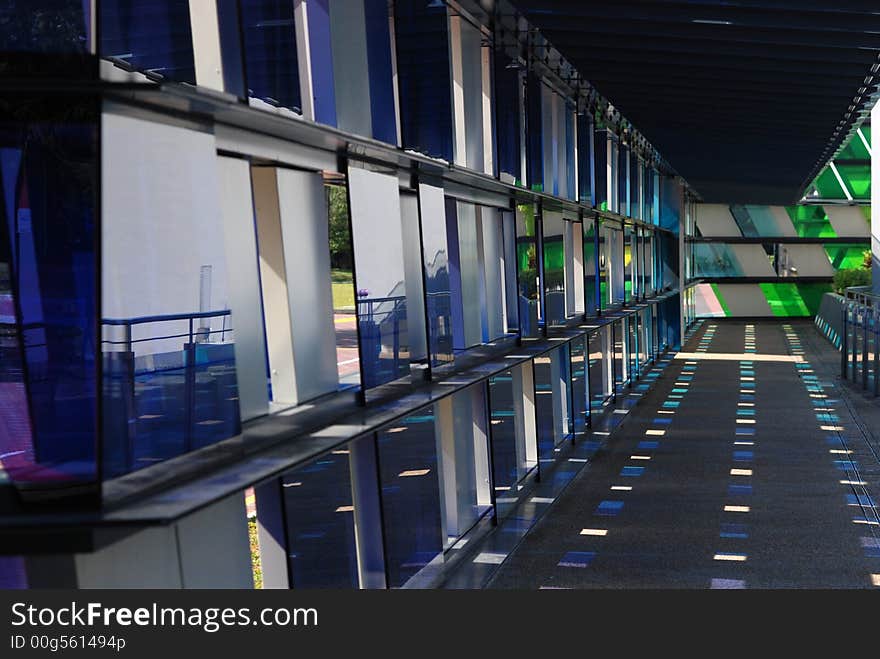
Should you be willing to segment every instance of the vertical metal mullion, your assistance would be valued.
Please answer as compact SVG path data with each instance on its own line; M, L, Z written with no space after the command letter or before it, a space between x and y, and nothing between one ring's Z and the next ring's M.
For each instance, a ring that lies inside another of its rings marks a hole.
M488 458L490 499L492 508L492 522L493 526L497 526L498 520L497 496L495 486L494 443L494 428L491 415L492 409L490 378L484 379L484 396L488 429L487 433L488 449Z

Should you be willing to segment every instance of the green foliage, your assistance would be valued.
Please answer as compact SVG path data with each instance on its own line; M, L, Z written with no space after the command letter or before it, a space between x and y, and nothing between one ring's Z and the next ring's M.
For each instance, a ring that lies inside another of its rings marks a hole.
M863 253L862 269L870 270L872 263L872 254L871 250L864 250Z
M248 528L251 556L254 586L257 589L263 589L263 582L260 558L260 552L256 518L248 519Z
M329 243L332 267L351 269L351 239L349 229L348 204L345 187L337 185L327 185L328 195L329 223Z
M839 269L835 274L833 280L833 285L835 292L842 295L846 288L856 286L865 286L871 284L871 273L870 269L860 268Z

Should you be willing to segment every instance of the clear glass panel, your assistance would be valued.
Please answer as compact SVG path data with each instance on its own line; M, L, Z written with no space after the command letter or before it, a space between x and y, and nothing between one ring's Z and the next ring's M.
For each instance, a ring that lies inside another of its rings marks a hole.
M514 402L513 372L506 371L489 379L489 399L493 470L493 480L496 497L506 497L526 473L525 457L518 447L516 428L516 410Z
M539 296L539 281L535 209L533 205L525 204L519 204L516 210L516 250L520 325L521 335L525 337L531 337L538 336L540 311Z
M640 371L641 367L640 356L641 352L639 326L639 314L635 314L628 317L625 322L626 322L628 334L628 340L629 374L631 383L635 381Z
M543 237L545 298L546 318L548 325L560 324L564 322L566 315L565 267L565 244L564 233L567 227L566 223L561 213L553 212L545 212L542 219Z
M291 581L294 589L323 588L357 588L359 584L353 501L348 448L343 448L326 454L303 466L286 473L282 478L283 495Z
M652 307L648 307L640 312L640 339L639 343L640 351L640 360L643 368L653 356L652 325Z
M571 393L572 409L571 414L573 431L576 435L585 432L589 421L590 409L589 405L590 397L588 370L587 366L588 358L586 337L581 337L570 342L571 370Z
M604 309L608 307L611 300L611 230L608 224L599 220L599 240L598 263L598 269L600 304L600 309Z
M627 283L628 279L626 275L627 261L625 250L626 245L623 232L619 226L608 223L607 228L608 254L606 258L610 269L610 301L615 304L622 304L628 299L629 294Z
M637 247L635 237L635 231L631 225L625 225L623 250L624 248L624 301L628 302L632 301L636 293L635 281L636 277L636 273Z
M599 306L597 287L599 282L598 271L599 252L596 242L596 226L593 220L585 220L583 224L584 232L583 241L584 267L585 314L594 316Z
M434 407L426 407L402 419L399 424L385 429L377 433L382 508L385 539L386 568L389 588L400 587L442 552L444 534L442 528Z
M103 117L102 188L102 325L105 382L104 427L104 462L107 477L129 472L239 434L240 426L237 379L235 368L233 319L228 308L226 249L223 232L215 229L220 210L214 136L200 132L106 113Z
M718 277L741 276L745 275L730 245L711 243L694 243L694 277ZM755 247L749 244L748 248Z
M407 317L407 300L399 186L397 177L349 166L348 176L352 240L356 256L357 311L363 387L371 388L406 376L410 373Z
M331 278L336 346L337 366L340 387L356 387L360 385L360 367L355 296L355 288L353 280L353 253L351 239L347 194L344 185L325 185L327 197L331 270Z
M628 147L624 145L620 145L618 159L618 177L617 181L618 199L617 211L622 215L630 215L630 209L629 205L630 195L629 164L629 151Z
M570 361L567 344L555 349L543 356L533 359L535 383L538 453L539 460L552 460L554 456L554 448L571 434L569 393L570 387Z
M610 355L604 352L603 345L602 332L597 332L589 335L588 348L588 364L590 407L590 412L600 412L609 395L606 386L606 375L610 362Z
M613 323L613 363L614 383L615 391L619 393L623 390L623 385L628 381L628 357L626 353L627 341L627 329L624 318Z

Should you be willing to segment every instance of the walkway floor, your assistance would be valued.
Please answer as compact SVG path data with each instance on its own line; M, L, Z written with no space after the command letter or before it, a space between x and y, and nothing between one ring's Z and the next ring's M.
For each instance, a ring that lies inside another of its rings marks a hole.
M836 373L840 358L808 322L767 322L706 321L628 416L607 445L569 486L495 573L489 588L854 588L880 586L880 526L874 499L880 473L877 457L850 405L840 397Z

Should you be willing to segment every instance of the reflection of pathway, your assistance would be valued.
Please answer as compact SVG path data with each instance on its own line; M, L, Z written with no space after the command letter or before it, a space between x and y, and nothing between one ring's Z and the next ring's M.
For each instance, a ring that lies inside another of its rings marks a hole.
M356 374L359 370L358 358L359 354L357 339L356 318L355 314L344 314L336 313L334 318L337 352L337 363L340 377Z

